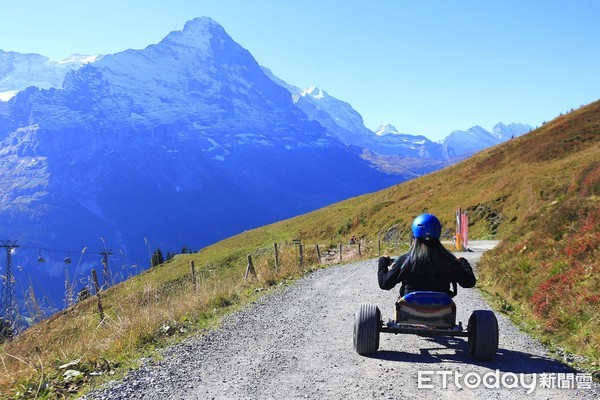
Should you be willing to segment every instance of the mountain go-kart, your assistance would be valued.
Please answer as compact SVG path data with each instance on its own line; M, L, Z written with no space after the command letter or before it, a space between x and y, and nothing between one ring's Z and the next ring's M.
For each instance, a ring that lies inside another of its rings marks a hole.
M355 313L354 332L354 348L359 355L366 355L376 353L379 347L379 341L380 333L409 334L414 334L427 337L440 336L467 337L470 355L477 360L492 360L498 350L498 325L496 317L492 311L484 310L475 310L470 317L465 331L460 321L456 326L456 305L449 294L441 292L421 291L408 293L396 302L395 319L383 323L379 308L371 304L362 304ZM454 294L456 293L456 283L452 283Z

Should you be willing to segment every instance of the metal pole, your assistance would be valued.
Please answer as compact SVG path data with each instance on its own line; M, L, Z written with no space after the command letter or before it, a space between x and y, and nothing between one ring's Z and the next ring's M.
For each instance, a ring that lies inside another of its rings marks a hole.
M0 327L0 336L12 336L16 330L16 309L14 289L14 285L15 281L12 270L12 250L21 246L16 244L16 241L5 240L0 242L2 248L6 248L7 254L5 274L2 290L1 303L1 313L2 323Z

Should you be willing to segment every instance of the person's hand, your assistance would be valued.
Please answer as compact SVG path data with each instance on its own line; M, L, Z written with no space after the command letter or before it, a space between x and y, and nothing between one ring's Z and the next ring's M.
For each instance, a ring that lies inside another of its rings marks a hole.
M386 255L382 256L381 256L379 260L379 266L382 267L382 266L387 268L391 263L392 262L390 257Z
M458 261L463 268L464 269L470 269L471 267L469 262L465 258L461 257L457 259L459 260Z

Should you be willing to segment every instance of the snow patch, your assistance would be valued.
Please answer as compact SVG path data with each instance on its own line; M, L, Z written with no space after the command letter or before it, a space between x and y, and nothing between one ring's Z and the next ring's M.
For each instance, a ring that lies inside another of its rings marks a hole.
M237 144L241 145L251 143L259 144L264 145L270 145L271 143L268 139L268 138L263 135L248 133L250 134L237 134L233 136L237 139L236 140Z
M216 141L211 138L207 138L207 139L213 146L207 149L203 149L202 151L212 151L216 149L217 148L221 147Z
M389 124L382 124L384 125L380 125L375 134L379 136L382 136L390 134L400 134L396 128L393 125Z
M301 93L301 96L310 96L314 99L323 99L325 96L323 91L319 88L315 86L311 86L311 87L307 89Z
M0 101L7 102L19 92L19 90L9 90L11 91L0 92Z
M74 54L62 60L56 61L59 64L65 64L76 63L85 64L92 63L96 61L97 61L103 57L102 55L88 55L78 54Z

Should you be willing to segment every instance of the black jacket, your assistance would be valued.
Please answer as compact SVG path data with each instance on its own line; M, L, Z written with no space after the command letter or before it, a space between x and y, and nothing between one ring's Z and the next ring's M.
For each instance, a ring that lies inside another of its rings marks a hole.
M451 295L450 286L451 282L456 282L461 286L465 288L475 287L476 281L472 268L466 259L462 258L454 260L449 260L445 273L429 273L427 268L417 268L413 271L408 265L403 265L408 255L403 255L395 260L390 269L388 271L388 266L392 260L386 257L380 257L378 264L378 280L380 288L385 290L389 290L396 286L397 283L402 283L400 291L401 296L414 291L433 291L444 292Z

